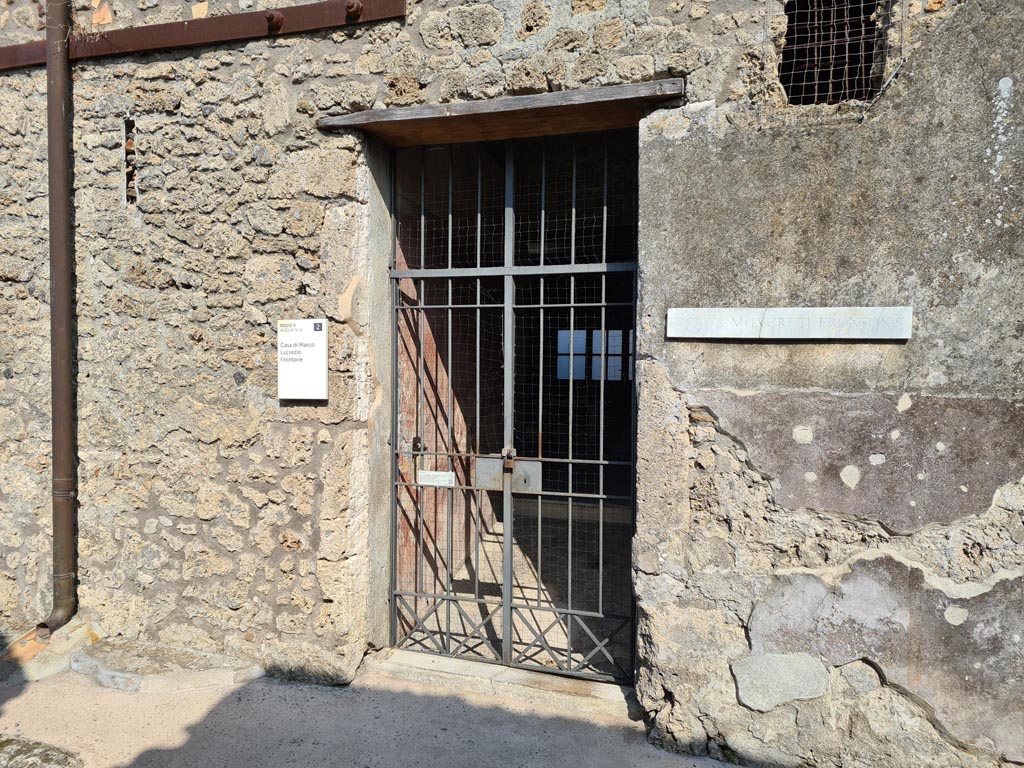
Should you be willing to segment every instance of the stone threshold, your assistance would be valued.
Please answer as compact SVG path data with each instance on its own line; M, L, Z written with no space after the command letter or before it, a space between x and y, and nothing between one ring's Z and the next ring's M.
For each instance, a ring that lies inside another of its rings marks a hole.
M389 649L365 658L360 672L379 675L400 680L442 687L455 687L462 691L487 695L496 694L531 701L547 699L564 704L566 696L582 698L581 705L603 707L621 716L625 702L631 720L641 720L641 712L632 687L509 667L501 665L399 649ZM359 674L353 683L360 683Z

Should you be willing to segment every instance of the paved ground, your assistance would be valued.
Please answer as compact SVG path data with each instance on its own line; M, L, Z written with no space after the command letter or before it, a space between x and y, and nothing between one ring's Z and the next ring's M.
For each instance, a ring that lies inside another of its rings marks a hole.
M132 693L101 687L83 675L69 671L32 684L0 684L0 734L41 742L77 753L86 767L277 768L308 765L360 768L526 768L570 765L588 768L708 768L717 764L668 754L647 744L640 724L627 718L627 703L612 689L595 698L556 692L544 681L535 693L518 685L471 684L457 674L395 675L382 664L372 665L348 688L332 688L259 680L245 684L176 692ZM11 768L31 763L8 762Z

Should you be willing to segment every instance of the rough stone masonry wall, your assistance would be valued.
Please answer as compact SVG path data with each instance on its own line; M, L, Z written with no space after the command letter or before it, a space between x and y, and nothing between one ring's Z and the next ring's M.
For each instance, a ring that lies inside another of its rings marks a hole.
M321 678L347 680L367 645L386 642L389 385L386 164L358 138L321 134L313 124L323 114L380 106L468 99L686 75L691 99L747 100L748 60L764 49L767 4L754 0L666 3L632 0L527 0L499 4L410 3L407 20L263 42L76 64L74 85L81 585L82 607L112 635L235 652ZM6 631L22 630L46 615L49 602L49 406L44 75L38 70L0 74L0 374L0 613ZM275 400L275 320L295 316L328 316L331 336L331 399L327 407L284 407ZM191 17L189 4L105 0L76 7L78 34ZM0 9L0 44L39 38L39 3L16 0ZM126 120L134 122L137 205L125 195ZM211 2L195 14L246 10L242 4Z
M498 4L411 2L407 20L251 44L78 64L75 68L75 160L78 304L81 606L113 635L236 652L319 679L347 680L366 647L386 639L388 360L386 173L378 153L357 138L322 135L313 128L317 116L363 108L490 97L681 76L689 103L714 102L738 119L781 98L773 73L782 3L752 0L516 0ZM7 631L29 627L47 612L49 577L49 386L43 73L36 70L0 75L0 392L0 616ZM275 320L296 315L327 315L332 336L330 405L283 407L274 399ZM155 0L79 2L75 26L82 33L248 9L248 1L183 4ZM40 2L14 0L0 7L0 44L39 39ZM137 206L125 199L125 119L135 122ZM910 14L926 29L953 6L932 14L913 2ZM693 639L685 636L673 652L684 655Z
M728 105L692 105L650 116L641 130L641 215L639 511L635 555L640 622L639 699L654 723L652 735L671 748L763 766L990 766L1024 759L1024 465L1020 439L1024 429L1024 294L1022 105L1024 10L1013 0L967 4L912 56L897 82L862 122L747 130ZM665 339L666 310L673 306L809 306L913 304L915 334L909 344L712 344Z
M271 139L287 118L252 75L251 57L211 53L197 60L115 65L80 74L75 83L76 226L81 605L110 633L208 649L228 648L302 674L344 679L355 668L368 642L370 450L375 405L384 399L373 373L366 286L372 183L359 141L350 138L290 136L279 144ZM22 112L5 112L4 131L20 139L5 165L4 295L6 380L3 482L6 623L17 628L46 614L48 572L48 390L44 143L40 126L42 76L26 74L10 78L29 94ZM330 405L283 407L276 401L274 328L279 317L327 315L331 322ZM126 205L124 185L124 115L135 117L140 192L137 207ZM175 86L175 67L181 67L188 80Z

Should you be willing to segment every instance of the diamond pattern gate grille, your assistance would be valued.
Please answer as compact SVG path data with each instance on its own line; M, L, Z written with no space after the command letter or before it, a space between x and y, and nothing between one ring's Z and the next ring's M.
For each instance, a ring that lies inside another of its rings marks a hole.
M399 150L396 160L395 253L393 269L395 405L394 427L393 644L411 649L600 679L632 678L634 623L630 554L634 520L635 391L633 378L637 210L636 132L628 131L499 143Z

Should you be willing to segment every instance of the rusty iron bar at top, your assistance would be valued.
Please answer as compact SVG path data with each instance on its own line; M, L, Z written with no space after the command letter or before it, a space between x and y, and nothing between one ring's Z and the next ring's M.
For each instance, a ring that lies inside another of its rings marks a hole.
M69 50L72 61L120 55L205 46L335 28L356 24L405 17L407 0L370 0L365 4L359 0L326 0L322 2L305 4L265 11L245 12L185 21L126 28L71 36ZM0 47L0 71L43 65L46 61L46 41L36 41L17 45Z

